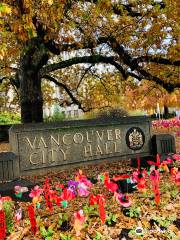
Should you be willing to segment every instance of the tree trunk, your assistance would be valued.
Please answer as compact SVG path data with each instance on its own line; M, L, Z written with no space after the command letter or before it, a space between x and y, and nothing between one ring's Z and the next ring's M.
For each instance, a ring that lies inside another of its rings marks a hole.
M167 119L169 114L169 110L167 105L164 105L164 118Z
M26 71L22 71L20 85L20 95L21 115L21 122L23 123L42 122L43 122L43 101L41 87L41 80L38 75L38 73L32 71L34 70L30 69Z
M39 73L40 69L47 63L48 57L48 56L45 51L38 47L37 43L33 44L29 44L29 49L26 53L22 55L20 65L20 70L18 74L18 76L20 84L20 95L21 117L21 122L24 123L43 122L43 100L41 86L41 79Z

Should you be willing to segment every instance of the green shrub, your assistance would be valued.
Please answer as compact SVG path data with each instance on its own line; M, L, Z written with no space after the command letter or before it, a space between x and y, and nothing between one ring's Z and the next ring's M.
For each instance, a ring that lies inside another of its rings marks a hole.
M62 121L65 119L65 114L61 112L60 107L58 105L54 105L53 108L53 115L50 117L45 117L45 122L49 122Z
M128 116L128 112L125 110L120 108L118 109L111 109L106 111L102 111L98 112L96 118L101 119L115 119Z
M56 112L50 117L48 117L44 119L46 121L44 122L49 122L62 121L66 118L65 117L64 113L60 112Z
M1 113L0 116L0 125L4 125L13 124L20 123L21 117L20 119L20 114L13 113L9 113L5 112L6 113Z

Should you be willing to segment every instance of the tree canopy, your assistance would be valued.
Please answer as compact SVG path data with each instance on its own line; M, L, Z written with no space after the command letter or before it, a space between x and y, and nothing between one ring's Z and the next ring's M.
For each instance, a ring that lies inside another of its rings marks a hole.
M66 92L69 97L70 101L76 104L85 111L90 109L83 107L82 98L77 96L83 95L87 84L93 85L93 81L95 75L101 77L105 72L105 68L110 75L119 74L119 82L126 82L130 77L139 81L147 80L159 85L167 91L171 92L180 87L179 74L179 68L180 64L179 55L180 46L178 41L179 27L179 0L143 0L141 1L129 0L37 0L33 1L29 0L3 0L0 4L0 27L1 31L0 44L0 82L8 79L14 87L18 89L20 95L22 122L42 121L42 107L43 101L41 89L41 81L45 79L55 83ZM68 71L76 71L76 76L73 80L68 75ZM88 75L88 80L83 88L81 86ZM107 87L108 89L108 81L106 81Z

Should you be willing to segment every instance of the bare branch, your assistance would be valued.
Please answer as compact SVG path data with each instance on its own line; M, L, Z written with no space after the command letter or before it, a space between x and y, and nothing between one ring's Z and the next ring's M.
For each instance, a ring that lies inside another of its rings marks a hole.
M151 62L160 64L169 65L180 66L180 60L176 61L174 61L172 60L159 57L148 56L147 54L147 56L143 56L135 58L133 59L136 61L138 62L136 63L145 62Z
M76 89L77 91L79 87L85 76L94 65L95 64L91 64L87 69L86 68L80 80L77 85Z
M47 79L53 82L60 87L64 89L74 104L78 105L79 109L80 109L84 112L87 112L91 110L92 109L86 109L83 107L81 102L74 96L69 88L65 84L58 81L53 77L49 75L44 75L43 78Z

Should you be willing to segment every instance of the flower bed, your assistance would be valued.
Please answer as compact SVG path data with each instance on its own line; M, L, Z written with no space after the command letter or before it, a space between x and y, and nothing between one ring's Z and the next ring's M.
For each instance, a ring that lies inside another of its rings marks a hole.
M177 132L179 136L180 128L180 119L178 118L172 118L174 119L166 120L158 120L152 121L152 126L154 130L158 131L163 129L169 131L173 132Z
M14 194L20 199L14 203L8 196L0 198L0 212L1 216L0 231L1 232L0 239L40 239L53 240L60 239L65 240L92 239L96 240L101 239L122 239L125 235L127 239L176 239L180 236L179 227L179 221L180 211L179 202L180 198L179 193L179 188L180 178L178 169L180 156L177 154L172 156L168 156L166 161L160 162L159 155L156 162L149 161L150 168L141 170L140 165L141 160L137 159L138 165L138 169L131 168L128 161L125 165L120 162L115 163L86 166L82 170L74 169L73 173L69 170L53 173L47 176L39 176L35 178L39 184L32 189L18 186L14 187ZM31 200L30 202L23 202L23 195L28 193ZM126 182L126 188L122 192L122 187Z
M178 118L173 118L175 119L165 120L158 120L152 121L152 132L155 134L170 134L174 136L175 137L176 147L176 151L179 152L180 152L180 119Z

